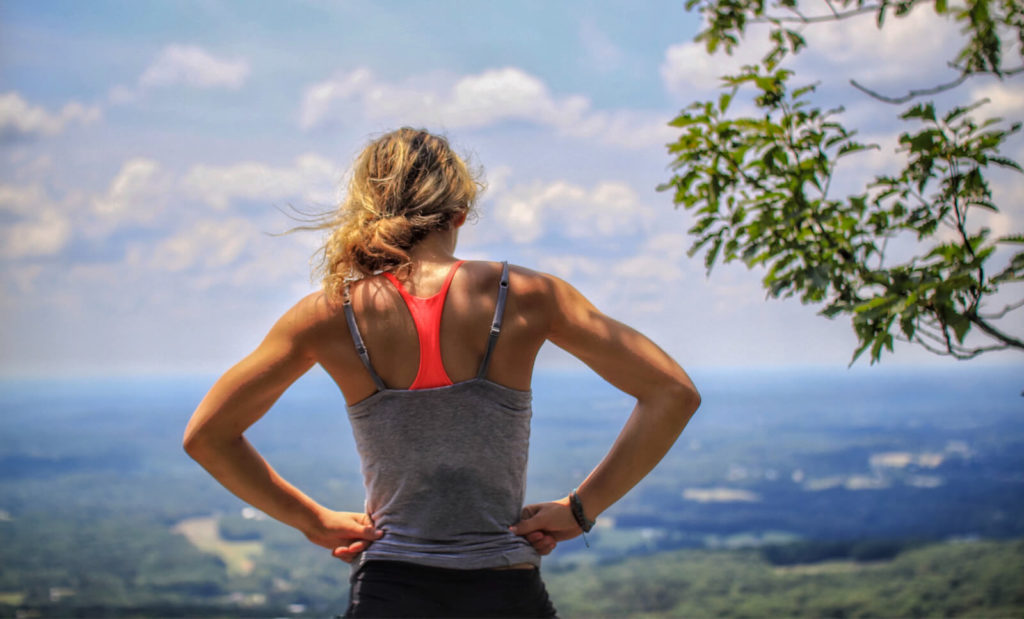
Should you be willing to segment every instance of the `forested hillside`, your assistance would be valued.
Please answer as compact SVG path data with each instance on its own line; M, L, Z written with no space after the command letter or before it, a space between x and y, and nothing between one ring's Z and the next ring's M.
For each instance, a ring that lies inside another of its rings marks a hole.
M774 567L758 550L730 551L687 550L631 559L616 565L585 567L547 577L549 590L563 617L939 617L1020 617L1024 612L1024 541L1002 542L966 542L931 545L905 552L891 561L869 562L840 561Z

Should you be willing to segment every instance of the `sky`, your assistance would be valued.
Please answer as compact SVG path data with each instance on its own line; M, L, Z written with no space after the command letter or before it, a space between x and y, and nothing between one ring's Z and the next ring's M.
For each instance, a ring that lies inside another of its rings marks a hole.
M733 263L706 274L701 258L687 256L691 216L655 187L672 176L666 146L675 133L666 123L689 103L717 96L718 78L765 51L763 31L752 31L735 56L709 55L693 40L701 21L678 2L419 2L33 1L7 0L0 10L0 377L221 372L255 347L277 317L319 284L310 277L310 261L321 239L316 233L283 234L298 223L288 214L328 210L339 201L349 163L370 139L401 125L421 126L443 134L487 179L478 217L460 233L459 257L508 261L566 278L608 314L646 333L686 367L847 366L856 342L847 318L826 319L796 300L766 300L758 272ZM855 190L863 176L896 169L897 108L881 107L848 85L850 77L893 95L948 80L945 60L959 45L957 26L921 9L879 31L870 17L806 30L810 49L790 64L802 81L820 83L816 103L844 106L843 121L883 147L852 161L837 180L837 191ZM1020 121L1024 115L1024 79L975 78L940 102L961 103L988 97L990 114ZM1024 231L1021 175L996 175L996 200L1007 208L978 221L999 233ZM876 368L952 363L914 348L901 345ZM546 347L538 363L542 369L574 365L566 354ZM990 363L1020 363L1019 352L985 356ZM1024 161L1024 141L1017 135L1005 154Z

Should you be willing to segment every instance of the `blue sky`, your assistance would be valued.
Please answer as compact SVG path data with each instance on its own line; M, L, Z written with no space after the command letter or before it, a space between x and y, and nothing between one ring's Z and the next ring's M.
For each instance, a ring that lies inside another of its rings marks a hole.
M309 261L319 239L315 234L274 236L294 225L281 210L326 208L335 202L348 164L370 137L408 123L444 133L487 174L479 219L462 234L460 252L466 258L505 259L567 278L610 314L650 335L686 366L846 365L855 342L846 319L828 321L797 301L765 301L758 274L733 265L705 276L700 258L687 258L689 217L654 188L669 177L665 145L674 135L666 124L683 105L715 93L716 77L757 56L764 38L756 31L736 58L709 57L691 40L700 22L677 2L304 2L5 2L0 5L0 312L0 374L218 372L253 348L276 317L311 289ZM869 19L808 32L811 50L793 65L807 81L821 80L821 101L846 105L845 119L887 148L855 161L838 184L899 163L891 145L900 128L845 83L850 76L894 93L948 78L942 61L959 40L956 27L922 10L878 33ZM946 97L947 103L989 97L992 114L1021 120L1022 81L978 80ZM1003 233L1024 228L1021 179L1006 174L996 179L997 197L1010 208L981 222ZM885 364L947 363L907 347ZM557 367L571 362L546 349L540 364ZM1024 160L1022 140L1016 137L1007 154ZM989 357L992 362L1019 363L1015 355Z

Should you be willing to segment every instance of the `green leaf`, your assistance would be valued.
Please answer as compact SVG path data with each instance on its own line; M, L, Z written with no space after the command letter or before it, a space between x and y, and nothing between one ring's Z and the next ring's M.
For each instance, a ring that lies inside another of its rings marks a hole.
M711 272L718 255L723 244L723 239L719 236L715 238L715 239L711 247L705 255L704 261L707 275Z
M930 102L918 104L902 114L901 118L905 120L916 118L933 122L937 121L936 120L934 105Z
M724 113L728 108L731 101L736 91L734 89L730 92L721 94L718 101L718 108L720 113Z
M863 342L854 352L848 366L852 366L856 361L868 347L871 343L870 340L866 341L862 340Z
M954 319L950 321L950 325L953 329L956 337L959 343L962 343L967 332L970 330L971 326L970 320L966 317L958 314Z
M900 317L900 324L901 330L908 339L912 339L915 332L915 321L913 316L905 315Z
M989 156L987 160L1003 167L1011 168L1016 170L1020 172L1024 172L1024 170L1017 162L1010 159L999 156Z

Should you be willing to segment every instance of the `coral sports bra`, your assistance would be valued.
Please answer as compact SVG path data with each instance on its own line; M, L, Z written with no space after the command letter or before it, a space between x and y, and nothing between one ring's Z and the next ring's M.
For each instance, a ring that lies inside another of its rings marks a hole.
M454 384L443 367L440 346L440 337L441 319L448 291L455 273L465 260L459 260L450 269L439 292L429 297L424 298L411 295L392 273L385 271L384 276L393 283L402 296L414 321L419 343L419 368L410 390L424 389L445 386Z

